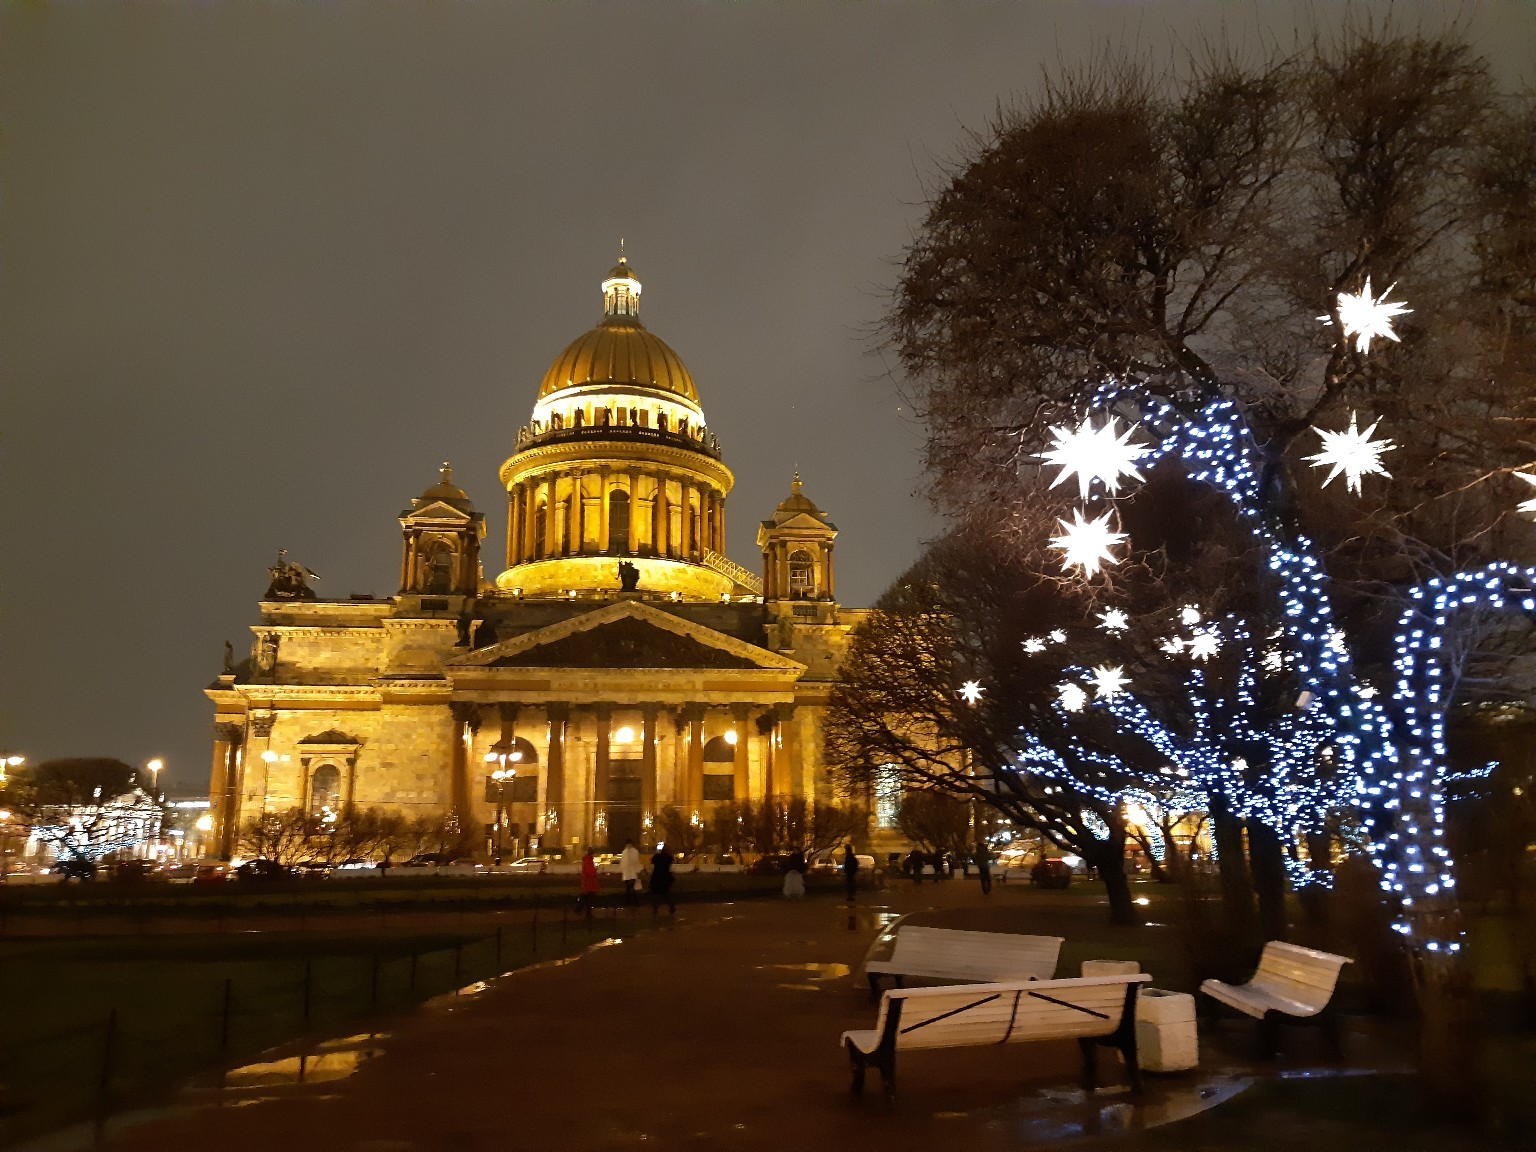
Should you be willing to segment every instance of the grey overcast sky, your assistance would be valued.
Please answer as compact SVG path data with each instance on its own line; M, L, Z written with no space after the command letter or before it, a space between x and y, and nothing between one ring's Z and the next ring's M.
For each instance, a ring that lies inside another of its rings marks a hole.
M929 187L1000 101L1030 93L1045 68L1084 59L1106 45L1154 50L1209 34L1249 42L1340 19L1341 4L1280 2L744 3L249 3L5 5L0 28L0 752L168 758L172 788L206 786L211 711L200 690L218 673L225 638L246 652L267 567L280 545L321 574L323 595L396 590L399 512L446 458L490 522L488 576L503 548L504 499L495 478L551 359L600 315L599 283L622 237L645 288L644 318L688 363L738 482L728 506L730 554L756 571L755 526L786 492L792 466L839 526L839 598L865 605L911 560L937 525L917 496L919 437L869 340ZM1511 3L1396 3L1405 22L1457 15L1508 84L1536 76L1536 7Z

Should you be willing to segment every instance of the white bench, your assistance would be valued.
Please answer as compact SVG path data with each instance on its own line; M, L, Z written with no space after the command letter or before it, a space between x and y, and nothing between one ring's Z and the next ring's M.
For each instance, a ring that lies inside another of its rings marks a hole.
M894 1098L896 1054L899 1050L991 1045L1076 1038L1083 1054L1085 1087L1091 1091L1096 1085L1096 1055L1099 1044L1120 1050L1133 1088L1140 1089L1135 1022L1137 989L1150 975L1136 974L1082 979L1017 981L886 991L882 998L875 1028L845 1032L841 1039L852 1065L852 1094L861 1095L867 1067L879 1069L887 1097Z
M1281 1016L1314 1021L1322 1025L1333 1047L1338 1050L1336 1018L1330 1007L1341 969L1351 959L1279 941L1270 941L1265 945L1257 971L1247 983L1235 986L1212 978L1203 982L1199 990L1213 999L1260 1021L1264 1028L1264 1045L1271 1054L1275 1046L1275 1026Z
M955 982L968 982L1049 979L1054 975L1063 938L1057 937L959 930L904 925L895 933L893 950L887 959L866 959L864 969L873 997L880 995L882 976L891 976L899 987L907 976Z

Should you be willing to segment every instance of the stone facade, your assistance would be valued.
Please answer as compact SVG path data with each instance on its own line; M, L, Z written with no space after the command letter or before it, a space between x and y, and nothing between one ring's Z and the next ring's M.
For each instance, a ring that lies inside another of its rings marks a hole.
M733 482L681 359L638 323L639 283L623 260L604 281L605 320L557 357L499 478L508 495L506 569L488 581L480 563L485 521L448 470L401 514L400 592L387 599L319 600L309 591L306 570L280 559L256 626L250 659L206 690L216 709L210 790L220 854L233 854L240 825L258 815L302 806L313 813L370 807L455 819L473 840L502 816L503 843L510 849L547 851L651 841L656 815L669 807L700 821L726 799L830 796L819 725L850 630L861 615L835 600L832 552L837 529L802 491L801 481L757 533L765 567L761 578L724 559L726 497Z

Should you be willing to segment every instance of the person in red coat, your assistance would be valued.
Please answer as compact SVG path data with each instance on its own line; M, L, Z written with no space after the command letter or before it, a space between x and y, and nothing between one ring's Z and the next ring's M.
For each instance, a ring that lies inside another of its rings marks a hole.
M584 911L589 919L592 914L592 908L600 889L600 882L592 847L587 847L581 861L580 872L580 894L577 901L578 911Z

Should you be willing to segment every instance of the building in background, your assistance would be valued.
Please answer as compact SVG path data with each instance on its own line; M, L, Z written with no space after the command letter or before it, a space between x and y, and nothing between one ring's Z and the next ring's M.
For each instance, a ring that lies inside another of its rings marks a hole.
M702 825L724 801L773 797L831 798L818 727L850 629L861 614L837 603L833 557L837 529L794 480L789 495L756 531L765 569L760 577L725 558L726 502L734 480L705 416L694 380L679 356L639 321L641 285L623 258L602 283L603 318L555 358L499 477L508 499L505 565L492 581L483 575L484 518L444 464L440 478L402 511L399 592L386 599L318 600L303 568L280 557L261 607L250 658L206 690L214 706L210 849L227 858L235 849L239 827L256 815L302 807L320 819L348 808L376 807L447 819L469 834L501 820L508 852L649 843L664 808Z

